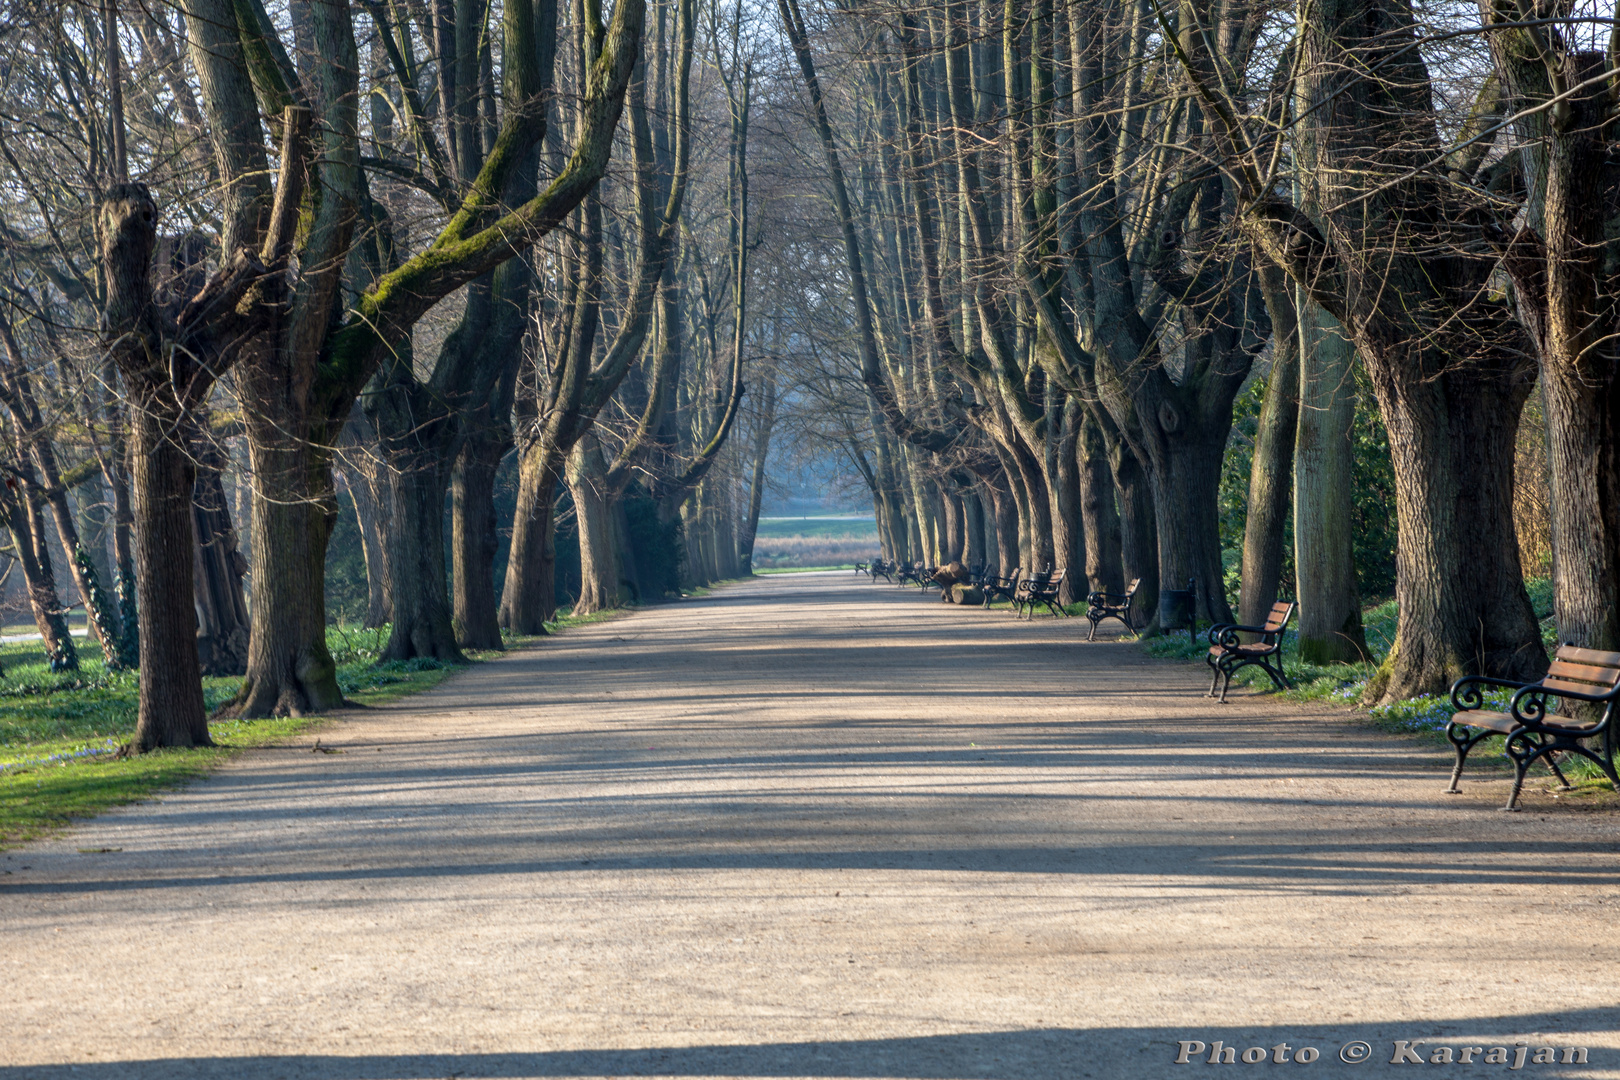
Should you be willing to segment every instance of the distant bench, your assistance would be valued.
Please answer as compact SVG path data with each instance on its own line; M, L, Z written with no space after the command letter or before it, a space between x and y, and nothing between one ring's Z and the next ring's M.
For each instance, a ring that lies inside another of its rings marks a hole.
M1214 696L1216 685L1220 684L1220 702L1224 704L1233 674L1245 666L1258 666L1268 674L1279 690L1289 688L1282 666L1283 633L1296 605L1279 601L1273 605L1271 612L1263 625L1219 624L1211 628L1208 637L1210 647L1205 659L1214 672L1208 696ZM1244 635L1254 635L1259 640L1245 641Z

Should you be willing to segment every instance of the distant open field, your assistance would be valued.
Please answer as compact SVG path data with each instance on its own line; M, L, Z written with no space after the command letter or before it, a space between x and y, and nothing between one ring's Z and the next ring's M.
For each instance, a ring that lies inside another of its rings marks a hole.
M845 566L872 558L880 549L874 518L869 517L809 518L762 518L756 536L753 566L761 570L807 567Z
M878 536L874 518L866 517L797 517L761 518L757 534L758 538L803 537L829 537L863 539L875 544Z

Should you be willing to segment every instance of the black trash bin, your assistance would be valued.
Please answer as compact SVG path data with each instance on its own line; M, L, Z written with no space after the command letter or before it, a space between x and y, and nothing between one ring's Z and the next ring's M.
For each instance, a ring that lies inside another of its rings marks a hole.
M1188 629L1190 639L1196 640L1197 631L1196 616L1196 579L1190 578L1186 590L1161 589L1159 600L1159 615L1160 629L1165 632L1184 628Z

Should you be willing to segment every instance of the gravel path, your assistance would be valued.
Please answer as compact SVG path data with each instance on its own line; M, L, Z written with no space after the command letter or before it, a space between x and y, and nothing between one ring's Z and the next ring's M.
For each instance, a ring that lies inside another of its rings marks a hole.
M1085 644L1083 620L1019 622L840 573L766 578L584 628L471 670L433 691L341 720L299 745L250 753L208 781L0 858L0 1078L320 1078L619 1076L1143 1078L1238 1074L1499 1076L1512 1064L1479 1064L1492 1046L1528 1050L1520 1075L1620 1077L1620 843L1614 810L1531 791L1524 814L1499 814L1506 783L1490 776L1447 798L1444 753L1377 734L1337 713L1239 694L1224 708L1207 700L1195 666L1150 660L1128 643ZM1419 1048L1482 1046L1473 1065L1389 1066L1395 1040L1426 1040ZM1179 1042L1262 1048L1268 1065L1174 1065ZM1539 1046L1587 1048L1588 1066L1534 1064Z

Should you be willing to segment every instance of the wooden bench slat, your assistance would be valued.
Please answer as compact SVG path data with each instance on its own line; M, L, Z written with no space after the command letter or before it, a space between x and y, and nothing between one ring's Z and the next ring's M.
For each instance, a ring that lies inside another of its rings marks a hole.
M1620 667L1620 652L1611 652L1591 649L1566 644L1558 646L1557 658L1575 662L1610 667Z
M1594 695L1605 693L1613 686L1595 686L1588 682L1581 682L1553 677L1547 677L1542 680L1540 685L1549 691L1555 693L1562 691L1579 694Z
M1508 734L1516 730L1521 726L1511 714L1480 710L1456 713L1455 722L1462 725Z
M1620 682L1620 668L1599 667L1575 663L1562 659L1552 661L1546 677L1582 681L1595 684L1605 689L1611 688Z

